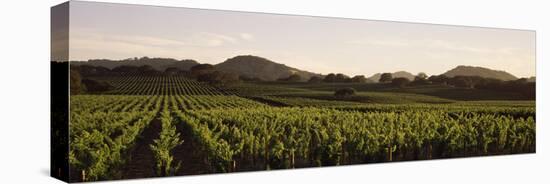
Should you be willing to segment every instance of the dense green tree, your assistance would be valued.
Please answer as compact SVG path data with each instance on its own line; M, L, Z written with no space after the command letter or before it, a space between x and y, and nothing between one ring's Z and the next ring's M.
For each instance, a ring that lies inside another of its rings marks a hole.
M428 78L429 81L435 84L447 84L449 77L448 77L445 75L433 75Z
M80 94L84 92L85 90L85 86L83 85L82 84L81 76L79 72L78 71L74 69L70 69L70 94L73 95Z
M138 72L138 68L137 66L133 66L121 65L123 66L118 66L112 69L112 71L118 74L131 74L135 73L134 74Z
M87 92L93 93L100 92L104 92L108 91L113 90L116 88L108 83L109 82L95 80L91 79L82 79L82 83L83 83L85 87Z
M415 77L413 81L414 84L425 84L429 83L427 74L423 73L425 72L422 72L418 73Z
M425 80L429 77L428 76L426 73L422 72L418 73L415 77L415 80Z
M302 80L302 77L300 75L296 74L293 74L287 77L278 79L278 81L284 81L293 82L297 82Z
M359 83L365 83L367 82L367 78L363 75L357 75L352 78L351 79L352 82Z
M351 81L350 77L341 73L337 73L339 74L336 74L335 78L335 82L349 82Z
M356 91L354 88L352 88L348 87L348 88L337 89L334 94L335 96L340 97L345 97L355 95Z
M264 81L260 78L256 77L252 77L245 75L241 75L240 74L239 79L243 81L253 82L257 82Z
M310 83L318 83L323 82L323 78L322 78L318 76L313 76L307 81Z
M197 81L204 82L215 85L221 85L223 86L228 85L232 85L240 82L240 79L238 75L233 73L217 71L213 71L213 72L202 74L197 77Z
M336 82L336 75L334 73L330 73L322 80L325 82Z
M210 64L199 64L190 68L191 75L195 77L197 77L204 74L210 73L215 71L214 66Z
M391 82L393 78L391 73L382 73L379 80L380 83L384 83Z
M169 75L174 75L179 73L182 71L179 68L175 67L169 67L164 70L164 74Z
M391 84L392 82L392 85L396 86L401 88L406 86L406 85L410 83L410 80L407 78L401 77L396 78L392 79Z

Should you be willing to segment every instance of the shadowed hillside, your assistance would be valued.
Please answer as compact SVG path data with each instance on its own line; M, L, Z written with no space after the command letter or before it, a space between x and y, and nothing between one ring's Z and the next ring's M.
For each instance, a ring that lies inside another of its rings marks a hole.
M493 70L491 69L480 67L469 66L465 66L461 65L462 66L457 66L457 67L442 74L443 75L450 77L459 76L477 76L485 78L489 78L498 79L505 81L516 80L517 78L515 76L504 71Z
M223 71L235 73L252 78L257 78L268 81L273 81L282 78L288 77L293 74L296 74L300 76L302 81L308 80L311 76L320 76L320 74L316 74L314 73L301 70L287 66L283 64L276 63L268 59L256 56L248 55L244 55L242 56L238 56L228 59L222 63L215 65L216 69Z

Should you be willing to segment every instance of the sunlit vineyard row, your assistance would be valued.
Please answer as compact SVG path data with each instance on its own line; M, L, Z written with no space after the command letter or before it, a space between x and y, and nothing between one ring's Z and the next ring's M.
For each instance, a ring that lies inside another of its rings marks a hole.
M82 180L94 180L120 177L121 172L117 172L126 162L124 154L132 147L136 138L162 110L163 133L168 134L174 134L168 127L172 127L166 116L170 117L168 103L177 104L177 109L205 109L262 107L266 105L234 96L203 96L199 95L189 96L150 96L128 95L75 95L71 97L70 152L70 162L73 173L78 174Z
M318 166L420 159L442 158L481 155L520 153L534 151L535 143L535 122L533 117L519 118L496 114L459 112L451 116L446 111L436 110L393 112L350 112L331 109L309 108L277 108L268 107L252 109L211 110L182 110L177 114L184 124L193 129L196 141L201 143L203 152L210 154L211 162L221 171L233 171L239 168L239 162L252 163L261 163L267 168L292 168L298 166Z
M104 96L96 101L96 96L92 97L88 96L71 96L70 113L71 124L69 124L70 134L69 140L70 142L69 162L72 174L78 174L82 181L95 180L109 178L120 178L120 172L113 172L113 169L119 169L125 162L125 154L134 143L138 136L156 115L161 106L161 97L155 96L146 97L144 96Z
M195 146L195 150L206 159L196 161L208 163L213 172L229 172L245 170L270 169L350 164L469 156L535 152L535 112L534 105L524 105L519 107L501 106L497 104L489 104L484 107L477 104L448 105L448 104L377 105L316 107L314 103L306 107L274 107L238 96L206 95L134 96L118 95L71 95L71 108L70 163L73 170L87 180L92 180L121 177L118 170L126 162L125 155L132 146L136 138L155 117L161 119L162 125L161 136L151 148L157 152L158 172L164 174L174 173L177 169L186 166L173 159L171 150L181 141L191 141ZM183 140L183 136L175 132L176 126L190 131L191 140Z

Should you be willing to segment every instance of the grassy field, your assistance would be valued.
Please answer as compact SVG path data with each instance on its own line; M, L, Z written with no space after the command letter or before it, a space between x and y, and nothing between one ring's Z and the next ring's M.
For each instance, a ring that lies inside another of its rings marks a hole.
M425 85L414 85L401 88L392 86L391 84L371 83L300 83L278 82L261 82L263 83L245 84L246 88L257 88L252 86L256 85L260 88L270 89L269 92L276 92L278 88L282 91L289 89L293 91L298 91L303 90L317 92L321 91L328 92L333 92L338 89L349 87L353 88L359 92L381 92L385 94L399 94L403 93L407 94L424 95L445 99L452 100L470 101L475 100L528 100L528 98L520 94L509 92L505 92L486 90L462 88L458 88L444 85L433 84Z

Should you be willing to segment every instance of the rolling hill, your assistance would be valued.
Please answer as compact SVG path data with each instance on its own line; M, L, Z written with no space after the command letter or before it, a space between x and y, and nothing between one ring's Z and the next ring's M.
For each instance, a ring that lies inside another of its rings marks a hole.
M281 78L285 78L293 74L297 74L301 77L302 81L306 81L313 76L323 77L323 75L287 66L262 57L250 55L241 55L228 59L221 63L214 65L217 70L234 73L251 78L258 78L267 81L274 81ZM112 69L119 66L136 66L151 65L155 70L163 71L167 68L174 67L183 70L188 70L199 63L197 61L189 59L182 60L178 60L170 58L156 58L142 57L140 58L133 58L121 60L99 59L94 59L86 61L71 61L71 65L85 65L100 66ZM504 81L517 80L518 78L511 74L504 71L494 70L488 68L460 65L442 74L449 77L460 76L478 76L486 78L490 78L499 79ZM412 81L416 76L406 71L399 71L392 73L392 78L402 77L407 78ZM366 79L374 82L378 82L382 73L377 73ZM535 81L534 76L527 81Z
M230 58L223 62L214 66L218 70L234 73L244 76L254 78L258 78L267 81L272 81L276 80L280 78L285 78L293 74L297 74L300 75L303 81L307 80L313 76L322 76L311 72L304 71L281 64L274 62L265 58L249 55L243 55Z
M511 74L504 71L494 70L486 68L480 67L468 66L460 65L455 68L448 71L441 75L445 75L449 77L460 76L477 76L486 78L490 78L499 79L505 81L513 80L517 80L518 78Z
M156 69L156 70L163 71L167 68L171 67L175 67L184 70L189 70L193 66L199 64L196 60L179 60L168 58L153 58L143 57L141 58L133 58L121 60L97 59L85 61L71 61L71 65L85 65L100 66L112 69L116 67L125 65L128 66L138 66L149 65Z

